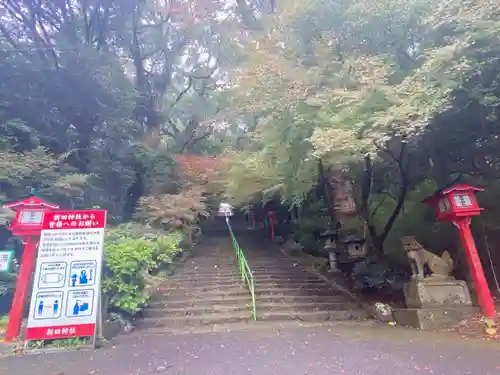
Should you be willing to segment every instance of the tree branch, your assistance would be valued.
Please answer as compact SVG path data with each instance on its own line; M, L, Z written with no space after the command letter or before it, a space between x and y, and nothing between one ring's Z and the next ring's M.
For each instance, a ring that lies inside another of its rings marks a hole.
M262 25L256 17L253 11L247 2L247 0L236 0L237 6L240 14L242 18L244 24L247 29L254 30L262 30Z
M194 136L195 132L193 132L189 139L185 141L179 152L182 153L183 153L186 148L191 145L191 146L208 137L212 134L211 130L210 130L208 131L207 131L202 135L198 137L195 138Z
M380 207L386 202L387 196L388 195L384 195L382 199L381 199L377 205L373 210L370 216L371 216L371 221L373 222L375 216Z
M183 97L183 96L187 94L187 93L191 88L193 84L193 77L189 75L187 76L188 80L188 83L186 87L179 93L174 101L170 106L166 113L167 117L172 110L179 102Z
M406 169L408 164L405 160L407 157L407 143L402 140L401 145L400 154L398 159L395 159L399 168L401 184L397 201L396 206L393 211L385 225L382 233L379 240L383 243L387 237L404 205L409 188L409 182ZM393 154L388 152L389 155L394 156Z

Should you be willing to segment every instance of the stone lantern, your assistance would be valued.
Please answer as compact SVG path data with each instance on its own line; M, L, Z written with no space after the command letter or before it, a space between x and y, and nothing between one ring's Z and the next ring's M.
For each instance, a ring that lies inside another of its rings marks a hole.
M366 241L364 238L356 234L348 234L343 240L344 248L347 255L349 261L355 261L364 259L366 256L366 249L364 245Z
M325 244L324 249L328 252L330 268L330 272L339 272L337 265L338 258L339 254L339 250L337 246L337 242L339 237L339 233L338 229L330 228L320 234L320 238L325 238Z

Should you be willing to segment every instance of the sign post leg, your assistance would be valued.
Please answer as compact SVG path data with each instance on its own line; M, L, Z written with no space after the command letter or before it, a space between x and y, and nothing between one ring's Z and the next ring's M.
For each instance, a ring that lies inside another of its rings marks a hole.
M10 311L8 325L5 338L5 342L12 342L19 335L21 328L26 301L29 290L30 282L33 272L36 256L36 250L37 242L32 237L28 237L25 246L17 282L11 309Z
M479 304L482 310L483 315L494 322L496 315L494 302L490 292L481 262L475 244L470 227L470 218L465 219L453 223L459 228L461 241L464 248L471 272L474 283Z

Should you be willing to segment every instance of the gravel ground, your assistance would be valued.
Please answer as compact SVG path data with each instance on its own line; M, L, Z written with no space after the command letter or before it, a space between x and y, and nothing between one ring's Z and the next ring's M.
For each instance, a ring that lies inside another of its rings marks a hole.
M499 343L463 338L456 334L423 333L396 327L315 327L303 328L289 326L281 329L271 328L229 332L170 335L137 333L119 338L114 345L96 351L56 353L5 358L0 360L0 375L145 375L161 373L179 375L331 375L339 374L386 375L390 374L399 375L428 373L438 375L481 375L500 374Z

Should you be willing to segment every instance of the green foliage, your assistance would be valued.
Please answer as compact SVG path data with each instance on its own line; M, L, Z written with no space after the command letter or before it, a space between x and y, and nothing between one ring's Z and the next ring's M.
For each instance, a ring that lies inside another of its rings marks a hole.
M496 1L452 0L436 4L427 0L372 0L362 3L351 0L316 0L308 2L289 2L278 18L279 25L249 48L244 69L238 68L238 85L233 91L242 117L252 112L252 121L246 120L248 148L229 154L233 162L227 173L226 196L241 204L278 196L292 206L307 204L307 195L317 182L316 159L320 158L326 167L347 169L354 183L360 217L366 225L355 224L359 230L369 234L380 253L399 254L398 258L403 259L401 236L416 234L425 246L439 252L456 247L452 229L434 222L434 212L422 204L422 199L462 174L462 180L491 188L483 202L487 207L485 226L492 236L498 236L494 218L498 212L494 199L500 174L499 141L499 51L500 14ZM360 200L366 182L362 160L368 153L373 161L373 172L367 202ZM308 223L303 218L302 243L313 247L314 213Z
M207 216L204 189L199 186L194 186L176 194L162 194L142 197L136 214L136 218L154 227L166 230L184 230L196 222L200 216Z
M133 315L144 308L150 296L147 289L151 274L170 264L176 255L182 251L180 244L183 238L182 233L175 232L149 239L122 227L108 230L105 245L105 265L107 271L103 280L103 289L110 297L109 303L112 307Z
M7 315L3 316L1 316L0 319L0 327L6 327L8 323L9 319L9 316Z
M160 265L159 266L171 264L177 254L182 251L180 246L181 242L185 237L182 232L172 232L167 235L158 237L155 242L155 250L154 255L156 263Z
M28 344L30 349L62 349L60 348L76 349L90 344L92 339L91 337L78 337L76 338L65 339L49 340L43 340L29 341Z
M110 295L110 305L127 312L131 313L135 313L141 310L147 302L148 297L144 292L146 285L146 275L149 269L158 267L153 260L154 247L148 240L134 239L129 239L118 243L106 245L106 266L110 270L111 275L103 279L103 290Z
M6 200L13 200L28 195L30 187L35 187L42 196L64 207L85 208L96 206L108 209L113 225L131 219L141 197L159 194L177 194L184 186L177 175L173 155L186 151L200 153L212 149L213 117L224 106L223 97L216 88L225 60L220 41L222 21L209 16L202 22L193 22L192 9L184 8L176 13L154 0L129 0L118 3L101 0L89 4L85 1L46 3L36 7L28 0L21 0L14 6L5 0L0 0L1 16L0 73L0 189ZM28 26L28 18L36 19L40 27Z
M295 233L295 241L299 243L303 247L305 252L311 254L318 254L323 250L324 240L319 238L319 234L327 229L328 222L327 213L322 202L315 202L313 203L305 202L300 213L296 232Z
M376 262L370 260L356 263L352 272L352 275L357 288L361 291L374 290L381 290L387 288L396 291L402 291L404 283L407 279L404 270L395 270L394 267L386 263Z
M13 273L4 272L0 272L0 296L2 296L10 292L12 292L15 288L16 283L17 279L17 274Z

